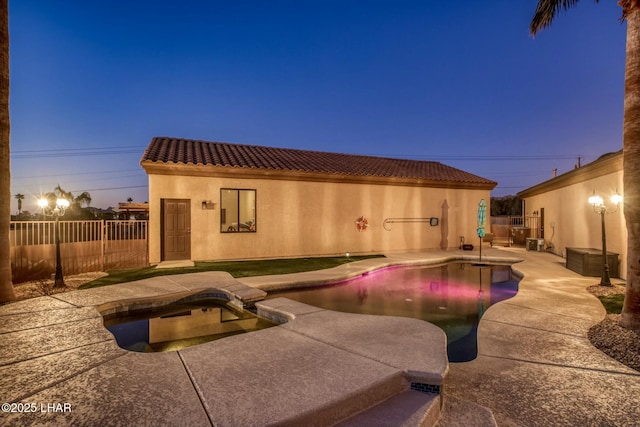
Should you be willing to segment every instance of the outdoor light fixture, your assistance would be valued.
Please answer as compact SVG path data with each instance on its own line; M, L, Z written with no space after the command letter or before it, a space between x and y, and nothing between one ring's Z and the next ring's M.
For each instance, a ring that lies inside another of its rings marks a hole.
M593 195L589 197L588 201L593 207L595 213L599 213L601 217L602 243L602 272L600 286L612 286L609 274L609 267L607 258L606 239L605 218L605 214L617 212L619 204L623 201L623 196L618 193L613 194L610 199L612 206L608 207L604 202L603 198L594 192Z
M43 197L38 199L37 203L43 214L47 216L51 216L55 217L55 233L56 255L56 266L54 283L54 287L65 287L62 269L60 251L60 241L59 237L60 233L59 226L59 217L64 215L65 211L70 205L69 201L63 198L59 198L57 199L54 207L51 206L49 199Z

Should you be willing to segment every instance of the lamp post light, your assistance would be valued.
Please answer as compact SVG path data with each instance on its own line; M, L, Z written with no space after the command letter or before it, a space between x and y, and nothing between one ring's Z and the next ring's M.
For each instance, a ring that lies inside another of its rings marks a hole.
M618 194L617 192L611 196L610 200L613 206L609 208L607 206L604 202L603 198L598 195L594 191L593 195L589 197L588 201L593 207L595 213L599 213L601 217L602 243L602 269L600 286L612 286L609 274L609 267L607 258L606 239L605 218L605 214L609 213L613 213L617 211L619 205L622 201L622 195Z
M56 256L56 265L54 283L54 287L65 287L62 269L60 250L60 242L59 217L64 215L65 211L69 206L69 201L63 198L58 198L56 201L55 207L51 207L49 199L43 197L37 200L38 205L44 215L55 217L55 234Z

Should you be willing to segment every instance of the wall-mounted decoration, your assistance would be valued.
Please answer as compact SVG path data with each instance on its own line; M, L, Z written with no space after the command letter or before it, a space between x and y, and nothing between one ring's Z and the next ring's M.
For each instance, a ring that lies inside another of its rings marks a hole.
M368 227L369 224L367 219L363 216L362 216L357 219L356 218L355 224L358 231L365 231Z
M202 209L205 210L214 210L215 208L215 203L211 201L203 200L202 203Z

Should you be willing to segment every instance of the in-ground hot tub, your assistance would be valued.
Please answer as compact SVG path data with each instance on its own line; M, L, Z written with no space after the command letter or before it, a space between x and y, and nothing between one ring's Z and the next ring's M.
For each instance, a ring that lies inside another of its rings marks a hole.
M121 348L132 351L146 352L173 351L238 334L261 330L278 324L257 315L243 307L242 303L228 299L225 294L211 290L177 298L155 299L122 302L111 304L102 312L105 327L112 333Z

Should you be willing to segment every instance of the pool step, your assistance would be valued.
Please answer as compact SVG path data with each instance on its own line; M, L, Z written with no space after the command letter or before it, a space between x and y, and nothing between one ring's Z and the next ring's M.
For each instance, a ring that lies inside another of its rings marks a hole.
M382 406L387 402L394 399L398 396L403 396L408 392L414 394L421 394L406 389L407 385L402 376L395 374L374 382L361 381L364 387L356 391L341 393L338 399L325 399L319 398L316 403L308 407L306 411L301 411L285 419L279 420L276 424L280 426L330 427L338 425L345 427L350 426L372 426L365 420L376 416L367 417L366 415L377 408L386 418L386 413L391 406ZM347 388L338 382L332 385L338 390ZM362 414L363 418L359 422L357 417ZM400 426L394 422L386 425Z
M439 417L441 398L439 394L448 370L445 335L440 329L426 322L407 318L360 315L328 311L283 298L277 298L257 303L259 315L269 313L268 317L285 321L282 325L247 334L243 334L180 350L180 357L212 423L219 426L283 426L330 427L342 422L346 425L372 425L367 421L377 419L387 425L433 426ZM247 390L251 390L252 399L247 399Z
M390 426L399 427L430 427L435 426L440 417L441 396L436 394L424 393L411 390L408 390L401 393L397 394L373 407L366 410L338 423L333 427L358 427L362 426L373 427L386 427Z
M283 298L276 298L257 303L258 314L283 323L282 328L361 359L361 363L379 363L395 371L401 383L394 382L393 377L385 378L385 382L354 390L340 401L314 408L315 420L322 419L324 423L310 422L308 418L290 425L358 426L435 426L440 416L442 398L440 394L448 369L445 337L443 332L433 325L419 320L406 318L359 315L329 311ZM344 379L342 387L339 382L336 387L345 388ZM342 418L337 418L335 414L343 414Z

